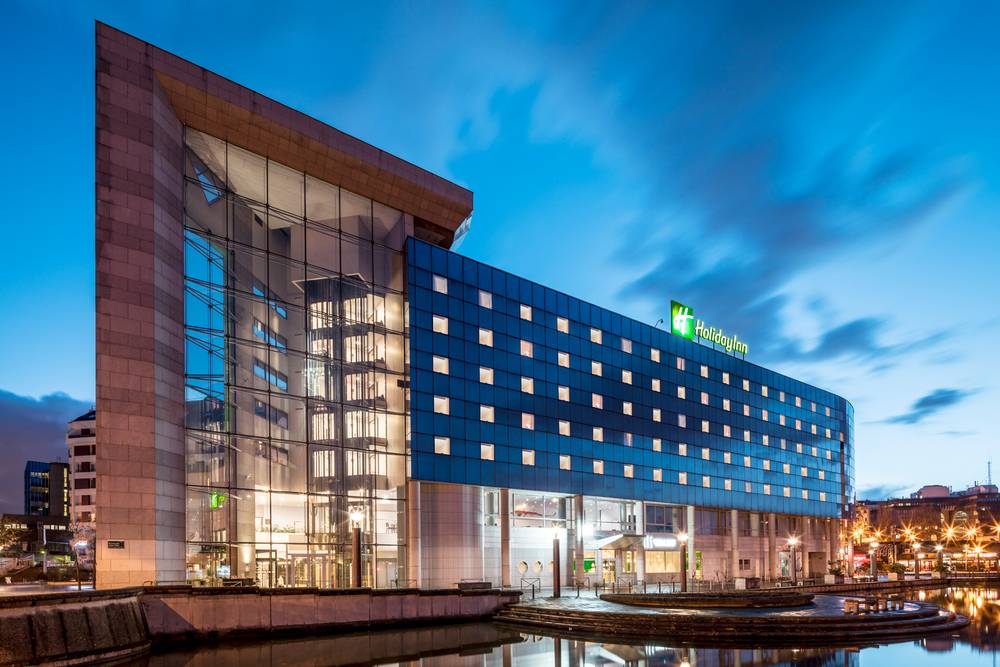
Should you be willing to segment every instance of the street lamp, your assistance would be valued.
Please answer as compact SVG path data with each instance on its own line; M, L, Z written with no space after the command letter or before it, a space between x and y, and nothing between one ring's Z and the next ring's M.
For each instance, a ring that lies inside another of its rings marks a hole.
M561 595L561 581L560 554L559 533L558 529L553 529L553 592L553 598L559 598Z
M359 506L353 506L349 508L349 516L352 526L352 571L351 584L353 588L360 588L362 576L361 559L361 522L364 517L363 507Z
M913 550L914 568L916 578L919 579L920 575L920 571L919 556L921 549L921 543L914 542L912 546Z
M687 532L682 532L677 535L677 539L681 547L681 592L687 592L687 576L688 572L687 565L687 543L689 538Z
M870 557L871 575L873 579L877 579L877 552L879 545L878 541L873 540L870 544Z
M87 540L79 540L73 544L74 550L74 557L76 572L76 578L78 586L78 591L82 591L82 582L80 572L80 550L88 546Z
M787 538L787 542L791 557L791 565L793 585L797 583L797 574L796 561L795 546L799 543L799 539L795 536L791 536Z

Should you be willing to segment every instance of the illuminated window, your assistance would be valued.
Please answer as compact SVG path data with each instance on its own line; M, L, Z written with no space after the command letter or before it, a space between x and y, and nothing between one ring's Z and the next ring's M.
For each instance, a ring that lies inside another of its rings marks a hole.
M808 475L808 468L803 466L802 468L801 466L801 476L803 477L807 477Z
M748 481L744 483L744 492L747 493L751 493L752 491L752 486L751 482Z
M662 482L662 469L658 468L654 468L652 471L652 477L653 481Z
M821 502L825 502L826 500L826 493L821 491L820 493L819 491L819 499Z
M558 396L559 400L564 401L570 401L570 391L568 386L558 386Z
M710 449L706 447L703 447L701 451L701 458L706 461L710 460Z
M622 382L626 384L632 384L632 372L627 370L622 369Z
M709 369L707 365L701 365L700 367L700 371L701 377L706 378L708 378L709 373Z
M744 456L743 461L744 459L744 466L748 468L750 468L752 464L751 457L749 456Z
M521 356L529 357L533 357L533 344L528 341L520 340L520 352Z
M744 430L744 441L746 442L750 442L751 440L751 432L748 430Z
M678 446L678 454L681 456L687 456L687 445L684 443L679 443Z
M559 420L559 434L565 436L570 436L571 432L570 427L570 422L566 420Z
M604 462L600 460L593 460L593 470L594 474L600 475L604 475Z
M662 422L662 413L660 408L652 408L652 418L654 422Z
M766 495L770 495L771 491L770 485L768 484L764 484L763 487L763 493Z
M527 305L521 304L520 307L520 317L521 319L530 321L532 318L532 311L531 307Z
M652 447L653 451L658 452L662 451L662 440L659 438L652 438Z
M828 460L832 460L832 452L829 450L827 450L826 453L826 459Z
M762 396L767 397L768 395L768 387L764 385L763 384L761 388Z
M495 452L493 444L481 444L480 451L480 458L483 460L493 461Z
M654 362L660 362L660 350L655 348L650 349L651 360Z
M661 381L657 378L653 378L651 381L651 387L652 391L659 392L661 391Z
M632 447L633 443L633 434L627 431L624 435L624 444L629 447Z
M493 347L493 334L492 330L481 328L480 327L478 335L479 343L484 346Z
M602 363L595 361L591 361L591 372L593 375L602 376Z
M812 424L811 426L811 430L812 434L816 434L817 432L817 426L816 424Z
M434 450L435 454L446 455L450 455L450 439L446 437L434 437Z
M634 468L633 464L625 464L623 467L623 471L624 477L629 478L634 478Z
M438 356L433 356L432 365L433 372L444 374L449 374L449 361L447 358Z
M478 301L480 306L488 309L492 309L492 294L486 291L480 290L478 294Z
M748 404L744 404L743 407L743 412L744 416L750 416L750 407Z
M679 370L684 371L685 369L685 359L682 357L678 356L676 359L676 368Z
M592 407L598 409L603 409L603 398L600 394L592 393Z
M678 426L682 428L686 428L687 424L686 415L680 414L678 414Z
M534 385L533 378L521 377L521 390L523 393L534 394Z
M678 475L678 483L682 485L686 485L687 483L687 473L685 472L679 472Z
M568 352L557 352L557 361L559 366L568 368L570 365L570 358Z
M727 451L723 453L723 461L726 465L731 463L731 453Z
M785 425L786 419L785 415L783 414L779 414L779 424L783 426Z
M817 473L819 479L821 480L825 480L825 471L822 470L818 470Z
M495 421L495 410L493 406L480 405L480 421L492 423Z
M591 342L599 344L602 343L602 333L600 329L594 328L590 328L590 338Z
M762 420L764 421L768 421L769 412L765 409L762 410L762 411Z
M703 475L702 480L702 486L705 488L710 488L711 486L711 480L710 476L706 475Z
M448 334L448 319L445 317L437 315L432 315L432 328L435 333Z
M706 392L701 392L700 395L701 404L705 405L709 405L709 394Z
M528 430L534 430L534 415L529 413L522 413L521 418L521 428Z
M706 433L710 432L710 422L707 420L702 420L701 424L701 428L702 432Z
M768 471L772 470L771 469L771 461L766 459L764 459L763 461L762 459L762 464L763 470Z
M435 413L449 415L450 402L448 397L434 396L433 401L433 409Z
M626 353L632 353L632 341L627 339L623 338L621 342L622 351Z
M831 429L827 428L825 430L825 437L828 439L832 438L831 437Z
M632 415L632 403L627 401L626 401L624 402L623 403L623 414L628 415Z
M494 372L492 368L480 367L479 370L479 382L491 385L494 383Z
M744 379L742 383L743 389L745 391L749 391L750 389L750 385L749 380L745 379Z
M592 432L592 440L598 442L603 442L603 427L593 427Z
M829 417L830 415L831 417L831 409L828 405L826 408L825 406L825 415Z
M784 463L783 466L783 473L786 474L790 474L790 464L788 463Z
M723 409L727 411L731 411L731 404L729 399L723 399Z
M535 450L522 450L522 465L529 466L535 466Z
M784 489L783 495L786 497L790 497L790 487L785 486Z
M811 402L811 410L812 412L816 412L817 410L817 405L815 402Z
M723 372L722 375L722 380L724 384L730 384L730 374L727 372Z
M769 435L767 434L762 434L762 444L767 445L769 445Z
M803 453L803 447L802 443L796 443L796 453L800 453L799 454Z
M678 385L677 390L677 397L681 399L686 399L686 388L683 386Z
M795 406L797 407L801 407L801 397L796 396L795 399Z
M724 437L729 438L731 437L731 426L729 425L723 425L723 433Z
M432 281L433 291L445 294L447 294L448 290L448 282L446 278L438 275L433 275Z
M571 457L568 455L559 455L559 466L561 470L571 470Z
M569 333L569 322L567 318L561 317L557 317L556 324L557 322L557 331L564 333Z
M779 400L782 402L786 401L785 400L785 393L784 391L780 391L779 394Z
M817 457L818 455L818 448L814 446L811 448L812 456Z
M726 478L728 479L724 479L724 490L729 491L733 490L732 489L732 483L731 479Z

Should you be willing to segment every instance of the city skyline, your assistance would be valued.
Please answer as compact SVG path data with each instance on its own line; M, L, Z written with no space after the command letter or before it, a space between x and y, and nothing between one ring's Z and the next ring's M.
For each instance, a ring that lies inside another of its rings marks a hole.
M240 19L220 23L209 14L192 26L179 10L166 22L107 8L81 9L61 23L43 11L17 6L5 48L25 52L33 41L59 44L10 77L25 93L7 113L56 128L51 137L27 130L13 141L39 172L46 155L66 155L67 197L53 202L32 178L14 216L35 217L41 200L56 234L40 257L36 224L14 231L18 252L7 267L13 310L30 325L30 336L4 331L5 376L0 382L3 445L10 454L15 445L49 441L62 449L66 423L93 403L92 19L104 20L470 188L477 194L472 227L459 252L652 324L668 316L672 297L750 345L750 359L848 398L856 407L858 495L900 494L931 482L961 487L984 479L993 442L986 425L997 361L989 347L1000 323L988 261L999 232L987 221L997 193L990 144L972 126L992 114L964 117L941 87L948 85L963 105L995 106L995 94L950 76L961 63L978 62L985 35L958 44L948 19L908 9L905 21L885 27L904 10L901 6L837 16L819 13L782 20L718 8L715 15L646 17L593 10L586 16L542 7L545 16L450 10L463 30L436 45L423 38L442 18L404 7L351 18L390 38L373 44L361 34L334 46L320 36L336 17L291 12L272 28L274 40L240 41ZM878 30L889 32L866 51L837 43L838 29ZM667 50L651 48L664 24L685 38ZM935 457L943 446L964 456ZM432 84L420 81L420 72L435 72ZM470 54L467 60L447 57L458 49ZM90 110L67 119L64 108ZM935 109L964 124L936 118ZM79 104L54 103L67 94ZM331 76L323 64L341 64Z

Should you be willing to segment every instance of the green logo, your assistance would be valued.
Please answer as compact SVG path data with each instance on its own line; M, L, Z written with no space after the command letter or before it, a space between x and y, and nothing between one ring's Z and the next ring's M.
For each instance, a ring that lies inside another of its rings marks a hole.
M694 338L694 317L693 310L689 307L676 301L671 301L671 332L675 335L691 340Z
M209 496L211 509L218 509L223 507L227 499L226 494L219 491L215 491L211 491Z

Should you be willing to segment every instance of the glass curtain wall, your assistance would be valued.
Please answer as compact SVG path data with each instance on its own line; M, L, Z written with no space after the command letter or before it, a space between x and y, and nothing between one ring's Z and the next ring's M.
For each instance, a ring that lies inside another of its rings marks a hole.
M186 526L188 580L217 583L224 578L254 579L262 586L350 586L352 509L363 511L363 585L389 587L404 570L405 486L409 437L406 404L405 226L402 213L205 134L186 129L184 210L185 214Z

